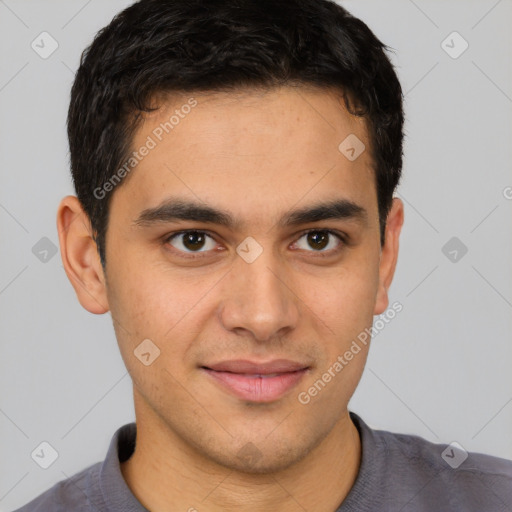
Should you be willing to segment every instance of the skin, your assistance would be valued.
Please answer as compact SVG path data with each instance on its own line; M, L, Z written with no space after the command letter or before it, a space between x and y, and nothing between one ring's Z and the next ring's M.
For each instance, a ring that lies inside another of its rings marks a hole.
M346 409L363 372L369 345L365 347L306 405L299 403L298 394L313 385L371 322L388 307L388 292L397 262L399 234L403 223L403 203L395 197L387 220L385 245L380 245L377 198L366 123L348 113L334 90L285 87L264 92L251 90L238 93L194 94L198 104L139 164L113 193L106 242L106 273L102 269L89 222L76 197L67 195L60 203L57 219L63 265L82 306L93 314L111 313L121 354L132 379L137 427L137 448L131 458L121 466L125 480L141 504L154 512L169 510L230 511L335 511L352 487L359 469L361 444L358 433ZM253 403L241 399L220 388L199 366L228 359L272 360L278 357L308 363L311 368L296 387L271 403ZM199 221L166 222L144 227L133 223L143 210L156 206L170 194L229 211L242 225L236 229ZM339 197L351 200L367 210L366 222L334 218L283 229L276 221L292 209ZM160 109L147 116L135 135L132 148L140 148L155 127L189 99L186 95L167 98ZM188 259L182 236L166 241L172 234L185 229L205 230L210 235L197 259ZM311 228L332 230L349 236L347 245L331 235L328 246L320 250L302 233ZM352 163L337 148L349 134L355 134L368 148ZM248 263L236 253L236 247L250 235L264 250L254 262ZM152 339L161 355L146 367L133 353L143 339ZM249 444L258 456L250 460L239 458L239 451Z

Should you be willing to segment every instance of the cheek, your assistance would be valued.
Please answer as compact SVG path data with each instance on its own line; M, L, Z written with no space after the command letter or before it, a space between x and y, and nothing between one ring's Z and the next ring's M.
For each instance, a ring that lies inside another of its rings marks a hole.
M378 269L374 261L369 264L360 264L342 269L321 289L317 288L315 293L309 294L308 303L317 318L317 333L324 333L321 337L322 353L317 370L301 389L308 400L308 410L323 415L329 410L325 421L333 421L348 402L359 382L366 362L370 344L370 338L367 330L372 326L374 305L378 281Z
M187 288L180 287L178 283L169 278L159 269L146 260L136 256L126 256L115 268L112 284L114 304L117 314L130 326L129 330L132 336L161 338L185 313L188 301L186 296Z
M212 313L204 310L208 307L207 293L212 284L206 278L198 282L187 282L175 275L170 277L164 269L153 267L145 261L130 266L126 261L118 266L109 286L109 301L119 346L124 360L127 366L137 371L139 362L134 360L134 351L145 340L150 339L161 353L151 366L158 367L163 366L173 372L181 372L180 367L185 361L188 349L196 338L205 316Z
M377 262L373 260L365 263L362 259L357 264L343 266L324 279L300 277L302 293L306 300L304 301L318 317L319 321L323 321L335 334L346 340L347 336L355 336L372 322L378 284L378 267Z

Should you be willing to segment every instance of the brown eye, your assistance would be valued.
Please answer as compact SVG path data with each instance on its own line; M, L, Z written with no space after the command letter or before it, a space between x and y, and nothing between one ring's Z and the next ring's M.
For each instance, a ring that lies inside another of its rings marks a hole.
M310 230L302 235L296 245L300 249L307 250L311 252L330 252L331 250L335 251L343 245L343 240L340 235L328 230ZM305 243L299 242L303 239L305 239Z
M328 244L330 235L323 232L311 232L307 234L307 241L310 246L316 250L321 250L325 248Z
M205 252L214 248L215 247L215 243L212 237L201 231L188 231L177 233L168 238L167 242L175 248L184 252Z
M188 249L193 251L200 249L204 246L205 238L203 234L196 232L191 232L183 235L183 245Z

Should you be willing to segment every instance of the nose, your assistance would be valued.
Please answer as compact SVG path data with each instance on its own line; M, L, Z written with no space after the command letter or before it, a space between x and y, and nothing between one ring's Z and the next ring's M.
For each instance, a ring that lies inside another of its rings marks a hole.
M263 342L282 337L290 331L296 328L300 317L299 300L294 292L288 275L289 271L272 255L270 250L264 250L256 260L250 263L241 258L237 258L231 271L224 282L223 300L220 306L220 320L225 329L242 334L249 332L252 337L259 342Z

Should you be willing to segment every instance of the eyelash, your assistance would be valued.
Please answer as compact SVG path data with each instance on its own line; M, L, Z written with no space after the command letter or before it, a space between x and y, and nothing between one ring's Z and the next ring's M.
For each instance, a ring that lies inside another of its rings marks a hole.
M346 235L337 232L329 229L311 228L300 233L297 239L298 241L304 236L311 232L320 233L326 233L339 239L340 244L337 248L326 251L307 251L315 254L315 257L329 257L341 251L347 243ZM168 245L170 241L179 236L190 233L197 233L206 235L215 240L215 237L208 231L188 229L173 233L165 237L164 243ZM181 257L189 259L199 259L207 256L210 251L199 251L195 253L193 252L189 253L173 248L173 251L177 251Z

